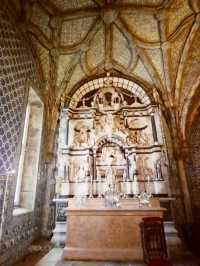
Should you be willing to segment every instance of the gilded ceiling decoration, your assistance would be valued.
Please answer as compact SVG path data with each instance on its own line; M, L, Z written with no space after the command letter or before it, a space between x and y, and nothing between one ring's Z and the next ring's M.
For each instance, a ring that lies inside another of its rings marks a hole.
M51 98L50 103L58 104L63 95L68 96L73 89L79 82L106 72L117 72L127 76L145 88L153 92L156 88L162 106L169 114L173 112L178 125L186 118L190 101L198 87L199 74L200 38L200 14L200 2L196 0L81 0L49 0L21 1L21 11L19 1L10 0L15 9L23 31L26 31L36 51L41 67L41 74L45 81L44 93Z

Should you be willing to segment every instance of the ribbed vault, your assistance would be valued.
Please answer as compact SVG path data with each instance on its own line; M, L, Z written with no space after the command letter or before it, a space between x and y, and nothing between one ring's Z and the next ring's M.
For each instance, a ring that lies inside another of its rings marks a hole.
M78 83L92 75L94 77L107 71L111 73L116 70L145 86L153 93L156 89L157 100L169 118L174 120L182 135L185 139L186 119L190 102L194 95L199 83L200 63L199 65L200 49L199 43L200 37L200 2L196 0L126 0L122 1L116 0L78 0L74 1L58 0L37 0L33 1L19 0L10 0L9 5L12 9L21 28L26 34L31 42L37 58L41 76L44 81L42 93L50 112L55 115L63 95L67 97ZM53 119L50 113L49 119Z

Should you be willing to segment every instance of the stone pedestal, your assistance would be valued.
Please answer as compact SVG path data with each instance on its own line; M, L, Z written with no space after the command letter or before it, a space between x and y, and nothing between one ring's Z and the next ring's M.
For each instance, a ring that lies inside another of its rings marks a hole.
M91 260L114 261L143 261L143 252L142 248L140 224L143 217L155 216L162 217L164 209L159 207L159 202L155 200L152 203L150 207L139 208L137 200L123 200L120 208L105 208L103 200L97 200L97 203L94 199L89 201L86 205L80 208L76 208L73 201L66 210L67 220L67 231L65 247L63 253L63 258L66 260Z

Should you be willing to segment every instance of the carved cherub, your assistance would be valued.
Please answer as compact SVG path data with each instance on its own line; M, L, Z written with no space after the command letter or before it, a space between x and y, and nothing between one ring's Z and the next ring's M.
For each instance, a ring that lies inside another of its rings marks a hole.
M86 125L78 124L80 125L75 126L74 131L74 135L73 146L76 148L81 148L88 147L90 144L90 128Z

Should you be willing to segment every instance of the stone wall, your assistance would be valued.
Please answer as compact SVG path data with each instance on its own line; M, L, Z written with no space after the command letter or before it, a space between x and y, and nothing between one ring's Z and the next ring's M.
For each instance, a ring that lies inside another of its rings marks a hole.
M192 199L192 203L194 211L194 218L199 219L200 219L200 149L199 151L200 145L200 117L199 117L194 121L193 125L190 138L190 151L188 163L188 169L190 181L190 187Z
M24 117L28 94L28 89L31 83L38 89L39 85L37 78L37 71L35 62L30 49L21 33L17 29L16 25L7 9L1 7L0 12L0 265L10 265L27 252L27 248L31 241L39 235L41 224L41 219L42 205L46 183L45 176L41 167L39 169L37 185L36 199L34 211L13 215L15 187L16 187L16 178L17 174L7 172L11 170L16 170L19 159L19 154L21 143Z
M175 223L177 228L179 231L180 234L182 229L181 230L182 224L186 223L185 222L185 211L183 199L181 189L180 181L177 168L176 162L173 145L173 140L170 131L168 123L166 121L163 115L162 120L162 124L165 138L167 155L169 163L168 167L169 173L169 177L170 195L174 200L171 201L171 212L172 218Z

